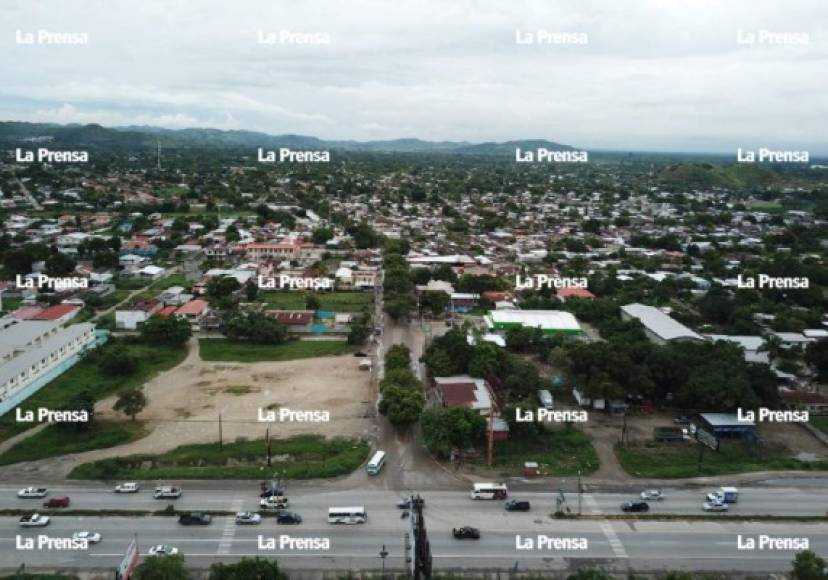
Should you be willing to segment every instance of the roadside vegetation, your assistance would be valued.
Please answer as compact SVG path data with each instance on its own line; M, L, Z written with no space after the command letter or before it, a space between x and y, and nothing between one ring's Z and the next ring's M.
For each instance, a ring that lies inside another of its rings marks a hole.
M588 437L582 431L569 427L565 427L553 430L544 429L545 432L534 438L517 436L495 443L493 457L493 467L511 475L518 476L523 474L524 463L528 461L538 462L542 475L561 476L575 476L580 471L581 475L587 475L597 470L599 466L598 456Z
M252 344L245 342L238 342L222 339L199 339L200 359L207 361L228 361L245 362L282 361L329 356L335 356L347 354L353 351L353 347L345 341L332 340L290 341L279 344Z
M308 304L307 296L313 295L318 301L318 310L338 312L359 312L372 302L373 295L369 292L325 292L311 293L292 291L260 291L257 297L271 308L289 310L302 310L307 308Z
M31 461L97 449L112 447L142 438L147 434L141 422L126 422L96 421L88 430L67 432L67 427L59 424L54 424L19 442L0 455L0 466L25 461Z
M824 433L828 435L828 416L811 416L809 420L810 424Z
M186 350L181 346L177 348L166 348L152 336L152 342L145 343L137 337L113 338L105 345L89 352L74 366L27 399L19 409L36 411L39 407L55 410L68 409L79 397L87 396L94 402L121 390L139 387L159 373L177 365L186 357ZM37 425L37 423L15 422L15 414L13 410L0 418L0 442Z
M355 470L366 460L369 450L368 443L341 438L327 439L318 435L300 435L286 439L272 439L270 451L273 465L267 467L267 442L263 439L231 442L220 445L216 443L187 445L159 455L144 454L105 459L77 466L68 477L76 479L111 480L196 479L260 479L275 474L280 477L290 479L330 478L345 475Z
M411 370L411 353L405 345L397 344L390 347L384 357L384 376L380 383L380 391L381 397L378 408L380 413L385 416L397 429L405 429L419 420L425 405L425 395L422 383Z
M701 476L712 476L760 471L799 470L828 470L828 461L807 462L796 459L784 448L765 445L761 446L738 442L722 442L718 452L704 447L700 468L699 464L699 445L681 444L663 444L649 443L641 445L615 446L616 454L624 470L631 475L642 478L681 478Z

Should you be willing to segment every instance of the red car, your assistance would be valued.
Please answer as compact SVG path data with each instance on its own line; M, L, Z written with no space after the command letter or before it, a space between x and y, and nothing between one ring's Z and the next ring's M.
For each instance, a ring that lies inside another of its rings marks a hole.
M64 496L62 497L54 497L43 503L43 508L65 508L70 505L70 501L69 497Z

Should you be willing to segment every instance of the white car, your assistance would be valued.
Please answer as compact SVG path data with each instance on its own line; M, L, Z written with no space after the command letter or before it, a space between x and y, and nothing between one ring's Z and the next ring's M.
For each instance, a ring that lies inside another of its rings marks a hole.
M47 488L40 488L28 487L18 491L17 496L20 498L41 498L45 497L48 493Z
M25 516L21 517L19 521L19 526L24 527L43 527L48 525L50 521L50 516L35 513Z
M100 542L102 538L101 534L89 531L78 531L72 535L73 540L84 540L90 544L95 544Z
M641 492L640 496L642 500L663 500L664 496L662 491L657 489L648 489Z
M710 493L706 496L707 502L719 504L720 503L724 503L724 494L720 492L716 491Z
M262 518L260 514L251 512L238 512L235 517L235 524L247 524L256 525L260 523Z
M289 504L287 497L283 496L269 496L271 497L264 498L260 500L260 507L267 509L272 509L279 510L288 508Z
M728 511L728 504L721 502L708 502L703 502L703 510L709 512L724 512Z
M148 554L152 556L157 555L161 556L164 555L175 555L179 553L179 550L175 547L168 545L155 545L148 549Z
M128 482L126 483L115 485L114 492L119 493L137 493L140 488L139 484L134 482Z

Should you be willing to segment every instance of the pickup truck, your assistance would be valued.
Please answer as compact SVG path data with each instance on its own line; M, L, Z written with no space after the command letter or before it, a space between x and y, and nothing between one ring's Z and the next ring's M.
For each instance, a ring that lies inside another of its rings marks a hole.
M47 488L40 487L40 488L31 487L27 487L18 491L17 496L24 499L37 498L41 498L45 497L48 493Z
M114 491L116 493L137 493L140 488L139 484L134 482L126 482L115 486Z
M61 497L55 497L50 499L43 503L43 508L65 508L69 507L70 503L70 498L65 496Z
M277 510L281 510L285 509L289 506L289 502L287 496L270 496L260 500L260 507L266 509Z
M718 503L737 503L738 499L738 489L733 487L722 487L717 490L707 495L706 499L711 502Z
M19 521L19 526L24 527L43 527L48 525L50 521L50 517L46 515L42 515L35 513L25 516L21 517Z

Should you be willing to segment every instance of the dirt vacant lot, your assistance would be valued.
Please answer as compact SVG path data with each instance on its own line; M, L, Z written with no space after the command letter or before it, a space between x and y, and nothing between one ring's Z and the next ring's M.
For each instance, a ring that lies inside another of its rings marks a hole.
M368 433L373 405L371 401L369 373L358 369L359 358L348 356L324 357L292 361L247 363L205 362L199 359L197 341L191 341L189 355L182 364L160 375L145 385L144 390L149 402L139 419L146 421L151 432L147 437L126 446L84 454L85 461L93 454L98 458L135 453L160 453L184 444L218 441L218 419L221 414L224 441L232 441L239 437L251 439L264 437L266 427L270 424L272 437L285 437L302 433L318 433L328 437L339 436L360 437ZM298 422L263 423L258 421L259 408L277 411L282 407L294 410L330 412L330 421L326 423ZM112 411L113 397L99 402L98 411L102 417L124 417Z

